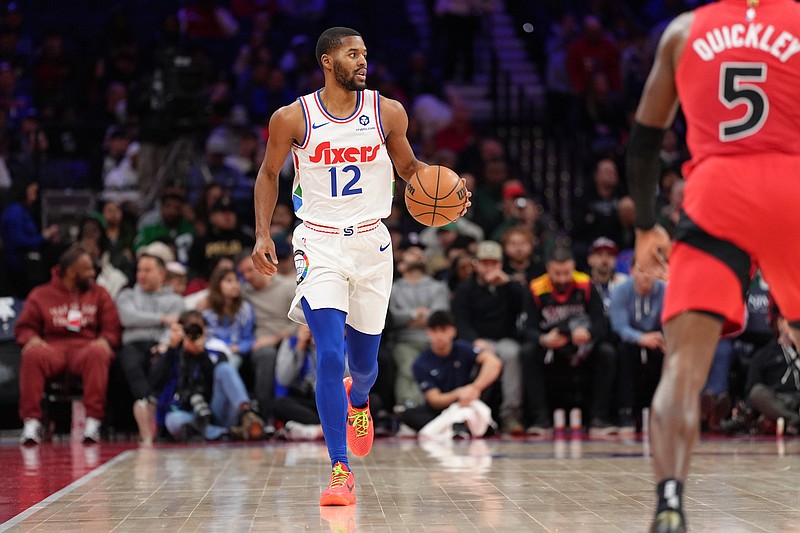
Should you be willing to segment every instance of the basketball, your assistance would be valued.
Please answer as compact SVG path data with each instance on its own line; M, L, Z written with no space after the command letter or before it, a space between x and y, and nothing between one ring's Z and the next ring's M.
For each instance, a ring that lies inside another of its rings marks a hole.
M405 201L407 209L414 219L424 225L435 227L442 226L455 221L463 210L466 200L466 190L461 182L461 178L451 169L437 165L432 165L422 169L415 173L406 185L405 194Z

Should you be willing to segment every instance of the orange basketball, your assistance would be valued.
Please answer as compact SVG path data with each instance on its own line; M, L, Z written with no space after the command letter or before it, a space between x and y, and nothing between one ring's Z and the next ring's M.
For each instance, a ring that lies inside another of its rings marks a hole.
M415 173L406 185L405 194L405 202L408 210L412 217L423 225L436 227L445 225L456 220L463 210L466 199L466 190L457 174L447 167L432 165L422 169Z

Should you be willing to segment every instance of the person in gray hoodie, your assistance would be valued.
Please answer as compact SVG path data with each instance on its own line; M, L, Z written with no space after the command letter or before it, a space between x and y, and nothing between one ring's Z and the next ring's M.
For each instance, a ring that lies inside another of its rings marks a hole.
M435 280L427 274L426 256L419 246L410 246L402 253L398 268L403 277L394 282L389 302L389 312L391 316L391 322L395 328L395 341L393 349L393 356L397 369L395 384L395 404L406 408L424 405L425 400L412 372L413 363L419 355L430 344L425 330L428 318L434 311L450 311L449 291L445 283Z
M166 344L170 326L177 321L184 308L183 298L172 291L170 287L165 285L166 269L164 261L159 257L143 253L137 261L136 284L131 288L124 289L119 295L116 302L123 330L122 337L122 345L118 357L121 368L135 400L133 410L142 443L147 444L152 443L155 430L155 404L148 400L149 385L148 378L152 360L159 356L159 343Z

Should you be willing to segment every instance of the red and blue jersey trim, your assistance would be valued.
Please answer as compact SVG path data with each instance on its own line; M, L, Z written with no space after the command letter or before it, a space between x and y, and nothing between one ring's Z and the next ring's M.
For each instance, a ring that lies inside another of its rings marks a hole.
M327 118L332 122L342 124L352 121L354 118L362 113L364 102L362 91L356 91L357 100L354 112L349 117L342 119L333 116L326 110L320 98L321 89L314 93L314 99L319 109L323 114Z
M304 120L305 128L305 132L302 144L297 145L300 149L304 149L308 146L310 139L311 129L311 122L310 115L305 98L301 96L302 97L298 97L299 102L300 102Z
M381 117L380 112L380 95L378 91L374 91L373 95L374 97L374 112L377 123L377 130L382 144L385 144L386 140L385 133L383 129Z

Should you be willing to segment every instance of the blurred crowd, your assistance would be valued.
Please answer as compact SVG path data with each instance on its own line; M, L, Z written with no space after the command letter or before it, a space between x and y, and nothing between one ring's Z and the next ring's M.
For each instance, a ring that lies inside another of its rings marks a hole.
M628 127L664 24L690 3L601 1L532 3L431 1L426 3L435 38L445 46L422 50L403 3L265 0L140 1L114 4L77 1L67 9L50 0L3 2L0 12L0 182L3 294L18 313L7 313L22 351L20 410L26 443L43 439L41 393L64 372L78 375L87 413L85 437L96 441L104 428L134 428L142 439L261 438L277 431L286 438L322 438L314 403L315 361L311 334L285 318L296 285L290 238L297 221L291 205L292 163L287 160L271 229L279 261L279 276L267 280L255 272L248 257L253 245L253 185L269 135L268 119L276 109L323 85L314 50L317 35L328 26L343 24L363 32L370 54L368 85L403 103L409 113L409 137L419 160L451 167L469 181L473 205L466 217L441 228L424 228L406 214L401 186L387 224L392 233L397 275L381 350L380 373L371 403L380 435L419 431L469 396L476 378L493 382L482 397L492 416L466 433L547 436L553 430L553 409L580 407L589 434L604 436L636 431L657 383L664 346L659 316L665 285L632 266L634 205L626 193L620 169ZM579 163L590 177L569 200L570 220L559 220L545 209L542 194L522 172L493 125L473 120L469 105L447 87L476 81L489 67L475 63L475 47L487 42L485 15L499 6L538 29L527 43L545 84L546 135L576 139L589 155ZM769 312L768 286L756 276L750 296L748 326L737 338L722 340L702 399L704 428L711 431L762 431L780 417L795 433L800 423L796 351L780 332L778 311ZM684 186L680 165L688 159L682 120L663 139L659 193L660 223L672 233L679 216ZM442 427L463 436L463 419ZM758 367L762 347L775 357Z

